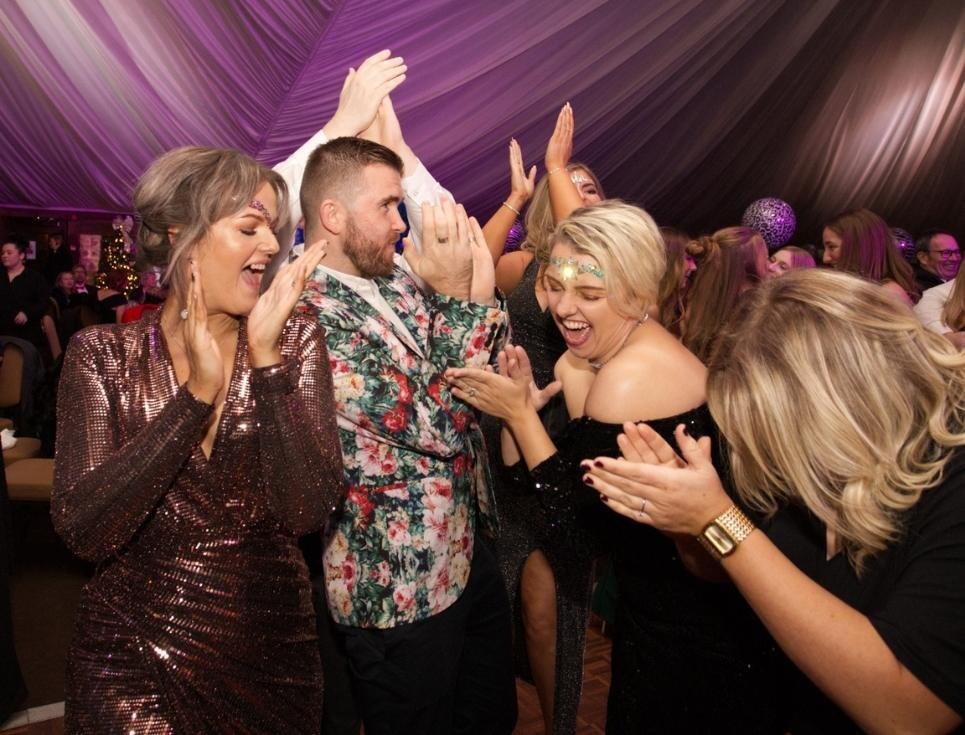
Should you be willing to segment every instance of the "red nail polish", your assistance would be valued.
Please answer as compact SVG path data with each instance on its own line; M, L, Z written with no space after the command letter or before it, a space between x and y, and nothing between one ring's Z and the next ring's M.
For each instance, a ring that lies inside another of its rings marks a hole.
M606 496L601 494L599 497L602 502L607 503L609 502L609 500Z
M593 462L593 465L596 467L601 468L603 467L603 463L601 461L597 460Z
M584 476L583 481L587 484L592 486L594 484L594 480L592 476L586 475L588 476Z

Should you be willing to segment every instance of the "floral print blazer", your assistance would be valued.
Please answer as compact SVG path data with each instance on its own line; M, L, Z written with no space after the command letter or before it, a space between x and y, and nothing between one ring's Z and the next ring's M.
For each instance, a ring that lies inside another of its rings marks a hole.
M473 409L453 398L442 374L451 366L484 366L505 331L507 316L501 309L422 292L409 274L397 265L392 276L374 279L380 291L420 347L422 354L414 350L381 314L352 289L320 269L313 273L298 309L315 317L326 329L343 457L346 491L331 517L324 558L328 603L335 622L358 627L389 628L437 615L457 600L465 588L469 574L477 523L495 529L494 507L484 478L486 458Z

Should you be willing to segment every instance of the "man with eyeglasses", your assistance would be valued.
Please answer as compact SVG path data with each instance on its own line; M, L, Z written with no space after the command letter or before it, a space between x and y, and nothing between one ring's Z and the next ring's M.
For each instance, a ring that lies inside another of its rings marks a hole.
M955 331L943 322L943 311L955 285L955 278L961 263L961 255L958 243L952 234L943 230L933 230L923 234L916 243L918 266L916 276L923 289L922 297L914 308L916 315L928 329L947 336Z
M961 263L961 255L958 243L953 235L946 230L934 229L922 234L916 242L916 253L917 263L915 269L915 275L919 288L923 291L954 279Z

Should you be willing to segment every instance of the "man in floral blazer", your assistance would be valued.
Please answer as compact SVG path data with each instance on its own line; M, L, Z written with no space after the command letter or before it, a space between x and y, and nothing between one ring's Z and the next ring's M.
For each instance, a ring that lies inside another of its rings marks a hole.
M403 162L392 150L359 138L341 137L319 147L308 158L300 191L307 242L327 240L327 256L308 284L300 309L316 316L326 329L343 453L347 491L332 516L324 559L328 604L347 652L366 733L512 732L516 713L508 600L492 553L478 537L480 526L493 521L475 411L453 397L442 375L448 366L485 366L505 329L507 315L495 305L492 261L477 223L448 200L436 208L424 207L422 245L407 244L404 262L393 249L405 226L398 212Z

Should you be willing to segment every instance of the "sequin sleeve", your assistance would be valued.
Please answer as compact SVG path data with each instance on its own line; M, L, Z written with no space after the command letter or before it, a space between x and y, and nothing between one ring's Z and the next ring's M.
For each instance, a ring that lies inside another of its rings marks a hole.
M130 540L161 499L197 443L214 407L197 400L183 386L152 421L122 446L117 425L120 352L116 350L115 332L92 328L76 335L66 352L58 393L58 423L54 486L50 503L54 527L71 550L85 559L99 562L112 556Z
M321 529L342 491L342 464L333 399L333 389L323 327L306 318L297 316L292 319L297 353L279 365L252 369L252 391L255 401L261 455L272 511L281 524L297 536Z

